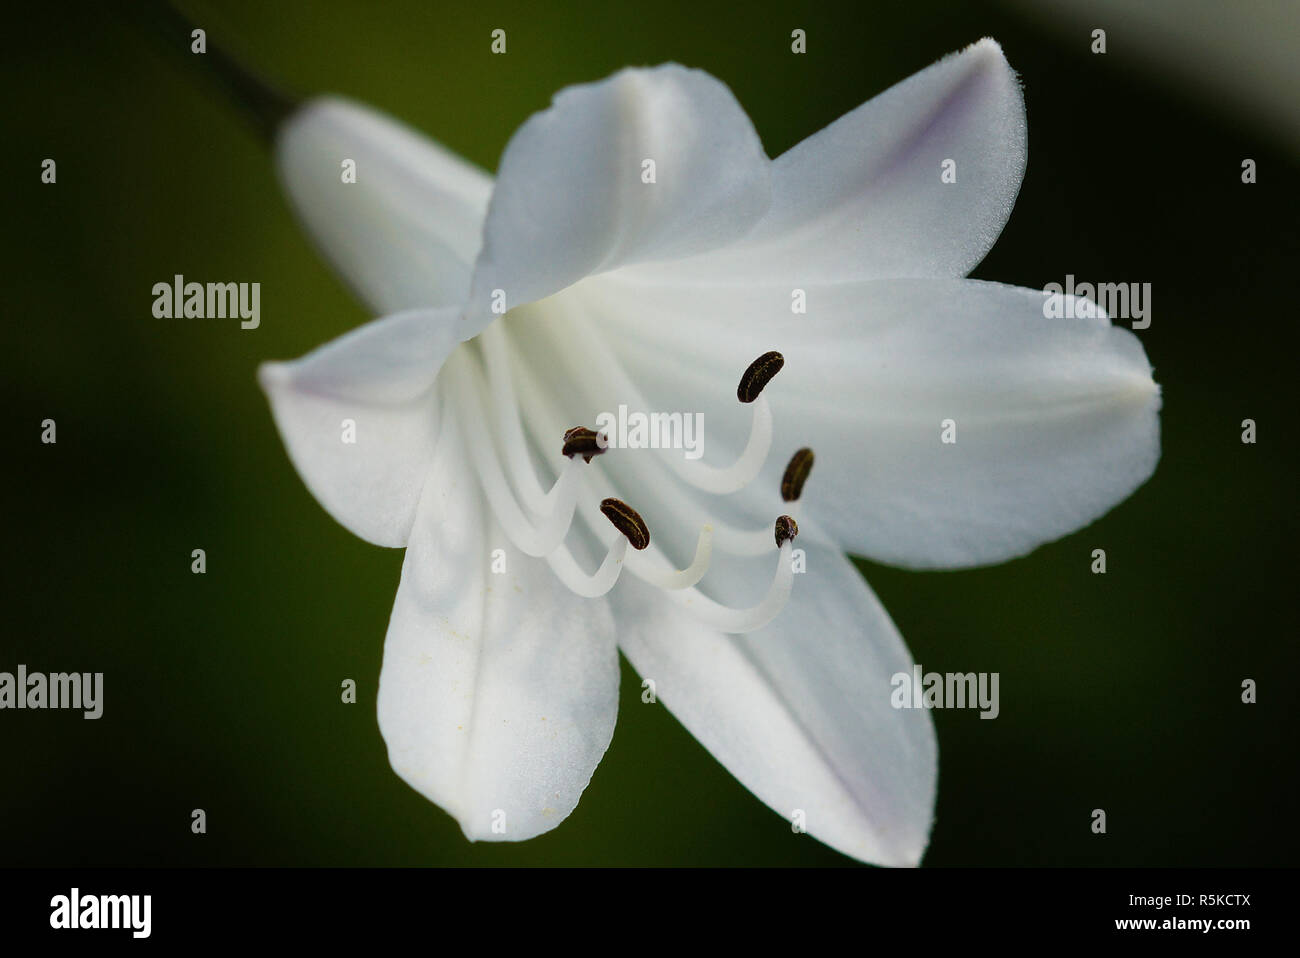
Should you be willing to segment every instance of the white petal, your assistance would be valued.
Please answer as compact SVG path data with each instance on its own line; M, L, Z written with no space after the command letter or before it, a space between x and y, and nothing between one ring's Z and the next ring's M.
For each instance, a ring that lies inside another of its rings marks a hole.
M667 281L758 283L795 288L823 282L896 277L956 277L964 275L987 254L1007 221L1022 181L1027 155L1025 111L1020 87L998 44L988 38L904 80L795 146L773 162L773 201L768 215L740 244L686 263L650 267L644 272ZM955 161L955 183L941 181L942 163Z
M683 258L733 241L754 225L770 203L770 163L748 118L725 85L702 72L671 64L651 69L626 69L598 83L568 88L557 94L550 108L531 117L515 134L503 155L484 230L483 248L475 270L464 339L476 334L492 316L493 290L503 290L507 309L544 298L587 276L629 263ZM646 160L654 163L654 182L645 182Z
M331 97L311 101L288 119L277 137L275 156L282 183L308 234L362 300L378 313L462 303L468 292L471 268L477 253L492 179L433 142L383 114L349 101ZM344 161L355 163L355 183L344 182Z
M454 816L470 840L523 840L553 828L572 811L612 737L617 707L618 665L612 617L606 601L580 599L562 587L544 562L517 553L487 512L454 416L448 415L405 561L386 641L379 689L378 718L394 770L414 788ZM503 550L506 573L497 575L491 569L494 550Z
M722 764L767 805L790 821L802 809L809 834L845 854L879 865L916 865L926 848L934 806L938 751L929 714L922 710L896 710L890 705L891 676L911 670L912 660L892 622L862 578L840 552L807 545L807 572L797 576L791 602L773 623L754 633L737 636L710 632L639 582L621 582L614 593L621 648L643 678L654 680L657 697ZM719 566L706 581L735 580L734 566Z
M290 458L313 495L337 521L364 540L383 546L405 546L429 466L439 419L434 381L444 361L456 344L457 309L405 312L364 325L293 362L262 364L258 374ZM346 441L349 421L354 442Z
M756 288L698 288L685 298L668 290L605 287L607 328L622 330L622 351L639 382L654 386L655 408L703 410L707 422L727 416L719 380L770 348L783 352L787 364L765 392L773 408L777 441L763 484L775 491L784 461L799 446L811 446L817 458L803 506L851 552L909 567L959 567L1007 560L1090 523L1125 498L1151 475L1159 456L1159 391L1138 337L1101 317L1084 319L1044 318L1042 292L968 280L886 280L809 288L807 315L791 315L788 294ZM956 443L943 443L943 422L956 424Z

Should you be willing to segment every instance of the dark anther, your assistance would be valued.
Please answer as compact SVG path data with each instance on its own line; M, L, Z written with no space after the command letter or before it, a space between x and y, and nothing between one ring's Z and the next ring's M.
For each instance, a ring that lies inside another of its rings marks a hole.
M738 385L737 396L740 402L748 404L756 400L769 381L781 370L784 364L784 358L780 352L770 351L760 356L747 368Z
M602 442L601 434L582 426L577 426L565 431L562 451L564 456L571 458L580 454L588 464L594 456L602 454L605 450L605 446Z
M798 527L796 522L791 516L783 515L777 518L775 524L775 539L777 547L780 548L786 541L794 539L798 534Z
M799 501L804 485L814 464L814 452L809 448L801 448L793 455L784 472L781 484L781 494L783 501L790 502Z
M607 498L601 502L600 510L619 532L625 536L634 549L643 550L649 546L650 536L647 526L637 511L621 500L614 498Z

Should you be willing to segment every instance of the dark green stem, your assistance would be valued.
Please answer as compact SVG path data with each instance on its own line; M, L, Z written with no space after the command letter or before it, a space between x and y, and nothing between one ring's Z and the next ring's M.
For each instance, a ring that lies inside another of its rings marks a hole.
M150 36L153 43L189 59L186 65L191 72L196 65L267 143L271 142L279 126L301 104L301 98L289 94L246 65L205 34L206 53L191 53L192 31L200 26L190 20L170 4L159 0L124 4L122 8L133 22Z

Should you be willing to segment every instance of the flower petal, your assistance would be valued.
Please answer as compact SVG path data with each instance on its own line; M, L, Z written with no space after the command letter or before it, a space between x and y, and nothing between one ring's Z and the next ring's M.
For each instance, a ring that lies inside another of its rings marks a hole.
M724 84L702 72L670 64L651 69L625 69L598 83L571 87L557 94L551 107L529 118L514 135L504 152L486 221L482 251L476 265L463 339L478 333L492 317L493 290L503 291L507 309L549 296L588 275L630 263L686 257L734 241L756 223L770 203L770 163L747 116ZM646 161L654 161L654 182L647 182Z
M477 253L492 180L485 174L428 139L379 112L342 99L330 97L310 101L286 121L277 138L275 156L282 183L307 232L363 301L379 313L462 303L468 292L471 268ZM355 182L344 182L345 163L355 163Z
M457 309L410 311L368 323L292 362L262 364L258 378L270 401L274 417L290 457L311 493L331 515L357 536L378 545L405 546L430 463L438 421L438 405L433 385L444 360L456 346Z
M545 563L516 552L490 515L468 461L457 418L448 414L407 553L386 640L379 688L378 719L394 770L414 788L454 816L470 840L523 840L553 828L572 811L612 737L617 708L618 665L612 616L605 600L583 600L564 589ZM498 561L506 571L494 575Z
M803 506L850 551L884 562L918 568L957 567L1005 561L1090 523L1126 497L1151 475L1159 456L1159 390L1138 337L1104 318L1045 318L1043 292L969 280L912 280L851 283L808 289L807 315L791 315L788 294L760 288L699 287L686 296L672 290L598 283L592 290L606 297L606 325L632 373L663 408L701 410L707 421L726 419L719 379L771 348L784 352L786 365L767 390L780 439L761 484L775 491L785 459L800 446L812 446L817 458ZM946 419L955 425L955 442L943 442Z
M795 146L773 162L772 207L762 221L741 243L686 263L645 267L645 274L665 281L784 284L787 288L858 279L963 276L986 255L1006 224L1021 184L1027 156L1025 111L1020 87L997 42L987 38L902 81ZM946 160L955 162L955 182L943 182L941 175Z
M800 809L809 834L837 850L864 861L884 865L916 865L927 844L936 791L937 747L930 716L924 711L895 710L890 703L892 675L911 672L912 660L892 622L854 567L836 549L806 546L807 573L797 576L791 602L772 624L747 635L723 635L700 626L679 608L639 582L621 582L613 594L621 648L643 678L654 680L657 697L723 765L768 806L790 821ZM737 582L738 566L727 562L710 571L708 581L737 594L755 582Z

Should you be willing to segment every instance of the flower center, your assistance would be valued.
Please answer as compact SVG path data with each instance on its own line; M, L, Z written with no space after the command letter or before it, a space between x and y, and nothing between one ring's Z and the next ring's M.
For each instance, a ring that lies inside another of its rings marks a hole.
M742 529L707 516L699 528L693 561L678 570L652 538L651 531L637 509L613 494L600 499L600 489L613 490L601 467L605 457L621 455L621 450L609 449L608 436L585 426L553 427L564 419L531 365L524 362L502 319L450 356L445 370L456 408L465 415L467 444L478 479L498 523L514 546L529 556L544 558L566 587L584 597L599 597L615 587L624 567L709 627L732 633L750 632L770 622L787 603L793 587L793 541L799 530L793 515L781 515L772 527ZM773 351L760 356L743 373L736 391L738 401L752 406L750 433L743 450L732 464L720 467L678 456L652 460L663 474L653 478L655 492L671 516L696 515L682 482L708 494L728 496L752 484L767 459L773 436L772 412L763 392L785 363L781 353ZM710 569L715 548L737 556L771 554L774 527L777 565L768 590L755 605L738 608L719 603L695 587ZM611 390L644 407L644 400L612 351L598 335L582 337L583 363L609 377ZM781 496L794 513L814 460L811 449L796 451L781 480ZM605 556L594 573L586 573L565 541L580 519L589 537L606 545ZM534 463L534 451L545 465L554 451L543 441L530 451L528 436L555 435L565 461L549 489L544 488ZM530 424L527 431L520 417L521 407Z

